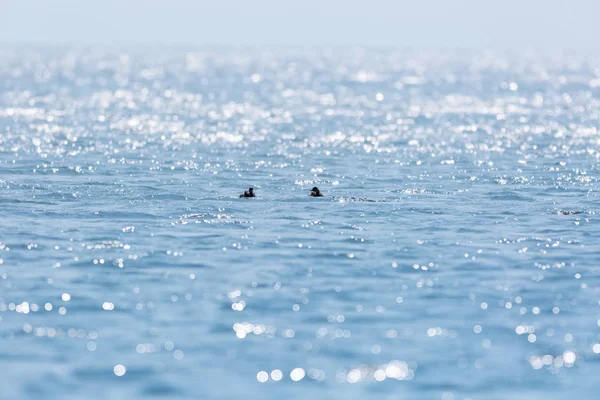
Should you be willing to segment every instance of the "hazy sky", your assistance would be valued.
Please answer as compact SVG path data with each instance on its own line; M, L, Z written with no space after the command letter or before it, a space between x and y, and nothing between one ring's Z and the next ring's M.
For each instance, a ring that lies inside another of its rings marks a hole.
M539 48L600 49L600 0L396 0L217 0L213 1L191 0L0 0L0 42L83 43L160 43L252 45L365 45L466 48Z

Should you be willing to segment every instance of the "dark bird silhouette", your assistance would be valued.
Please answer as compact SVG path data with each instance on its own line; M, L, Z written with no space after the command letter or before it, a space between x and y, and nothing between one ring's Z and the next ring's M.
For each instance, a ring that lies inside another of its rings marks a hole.
M250 188L238 197L242 198L245 198L256 197L253 188Z
M310 196L315 197L323 197L323 195L318 188L319 187L313 187L311 191Z

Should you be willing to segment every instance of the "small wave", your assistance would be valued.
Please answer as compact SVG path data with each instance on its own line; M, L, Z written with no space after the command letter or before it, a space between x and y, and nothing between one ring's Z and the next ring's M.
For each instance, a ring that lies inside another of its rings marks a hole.
M350 202L378 202L378 200L370 199L366 198L348 197L334 197L333 200L337 202L343 203Z
M185 214L179 217L179 220L172 222L172 225L186 225L191 223L200 224L252 224L252 222L248 220L235 220L233 215L227 214L203 213L193 213L189 214Z
M417 208L413 207L408 209L410 210L408 211L417 213L426 214L440 215L444 214L442 212L429 209Z
M431 194L434 194L434 192L430 190L426 189L418 188L410 188L408 189L404 189L400 191L401 194L408 195Z
M117 240L106 240L101 242L91 243L82 243L81 246L86 248L88 250L111 249L114 248L120 248L129 249L130 247L129 245Z
M357 202L378 203L396 203L404 201L404 197L389 197L378 199L364 198L362 197L343 196L339 197L333 197L333 201L342 203L351 202Z
M190 200L194 200L194 198L188 196L176 194L170 194L164 193L166 194L153 194L143 195L141 198L145 200L167 200L172 201L177 200L181 200L185 201Z
M0 204L26 204L47 205L58 205L59 203L50 202L46 201L24 200L16 199L6 199L0 198Z
M492 200L513 201L519 201L532 202L536 200L513 191L506 191L501 193L493 192L488 193L491 197Z

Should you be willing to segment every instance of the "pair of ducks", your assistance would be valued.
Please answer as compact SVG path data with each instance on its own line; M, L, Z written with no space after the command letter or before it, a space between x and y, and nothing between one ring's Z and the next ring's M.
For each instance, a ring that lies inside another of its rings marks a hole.
M256 196L253 188L250 188L238 197L243 198L257 197ZM313 187L309 196L316 197L323 197L323 195L318 188L319 187Z

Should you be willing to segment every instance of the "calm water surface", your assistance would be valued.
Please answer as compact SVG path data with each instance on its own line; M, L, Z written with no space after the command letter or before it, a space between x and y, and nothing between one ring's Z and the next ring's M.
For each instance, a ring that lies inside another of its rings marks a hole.
M390 51L350 49L261 49L41 48L4 45L0 51L0 381L2 399L229 399L243 397L306 399L533 399L596 398L600 371L599 185L600 129L600 58L593 55ZM258 199L236 198L248 186L254 186ZM325 193L324 199L306 196L314 185Z

